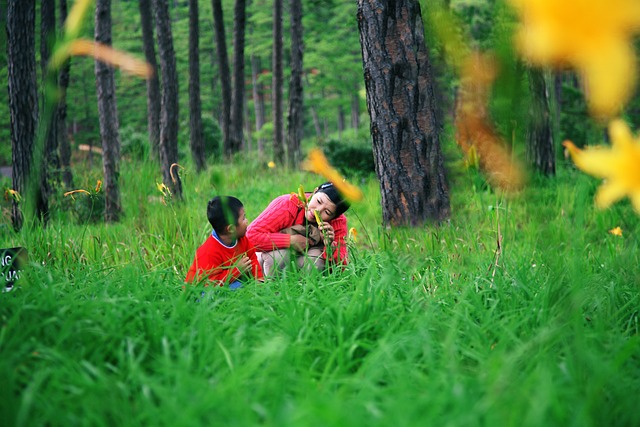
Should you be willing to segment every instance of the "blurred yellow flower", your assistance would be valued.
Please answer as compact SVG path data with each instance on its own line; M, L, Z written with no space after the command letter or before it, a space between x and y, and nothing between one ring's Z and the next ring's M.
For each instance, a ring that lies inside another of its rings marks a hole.
M11 199L12 199L16 202L20 202L21 201L21 197L18 191L11 189L7 189L5 192L5 198L7 201Z
M75 200L74 194L79 193L83 193L88 195L92 195L91 194L89 191L82 189L77 189L79 190L74 190L66 192L62 195L65 197L70 196Z
M50 63L50 67L57 69L71 56L90 56L97 60L118 68L127 73L146 79L150 78L153 74L153 70L151 66L144 61L138 59L124 52L119 51L109 46L95 42L83 39L78 39L60 46L56 49L51 58Z
M305 207L306 208L308 201L302 184L300 184L297 195L299 200L300 200Z
M97 180L97 183L95 188L95 192L98 193L101 189L102 185L102 181L101 180Z
M156 183L157 189L162 193L163 197L165 197L166 198L171 196L171 191L168 186L167 186L163 183Z
M478 165L487 176L492 185L497 186L505 190L517 190L523 186L525 179L523 173L524 167L516 161L508 149L506 144L493 125L489 111L489 99L493 84L497 74L497 65L493 56L486 53L475 52L467 57L461 70L459 95L455 115L456 141L466 155L465 164L470 165Z
M609 133L612 143L611 147L606 146L591 147L581 150L570 141L565 141L563 144L569 152L576 166L583 171L596 177L605 178L604 182L598 190L596 196L596 205L600 208L605 208L627 195L630 199L636 212L640 214L640 138L634 138L630 130L623 120L614 120L609 125Z
M363 193L359 188L347 182L336 169L331 166L321 150L317 149L312 149L310 152L307 160L303 162L303 168L309 171L320 175L331 181L336 188L342 195L342 196L351 201L359 201L363 199Z
M549 65L559 68L568 66L576 69L583 79L586 94L592 114L599 118L610 118L620 111L624 104L633 93L636 77L636 61L632 43L633 37L640 29L640 2L636 0L509 0L521 17L521 24L516 36L516 44L523 56L534 64L542 66Z
M270 168L275 168L276 166L275 162L271 161L269 161L267 165Z
M322 224L322 221L319 212L316 210L313 211L316 221L316 222L318 225Z
M616 236L622 236L622 230L619 226L614 228L610 230L609 229L609 233Z
M348 234L351 239L355 242L357 242L357 235L358 235L357 231L355 227L351 227L349 230Z

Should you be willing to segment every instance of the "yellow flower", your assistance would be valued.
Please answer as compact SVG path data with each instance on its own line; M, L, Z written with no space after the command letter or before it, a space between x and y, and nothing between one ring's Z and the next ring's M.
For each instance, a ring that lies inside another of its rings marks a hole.
M355 227L351 227L349 230L348 234L351 239L355 242L357 242L357 235L358 235L357 231Z
M610 230L609 229L609 233L616 236L622 236L622 230L619 226L614 228Z
M298 193L297 195L299 199L303 204L306 208L308 201L303 187L301 183L298 189Z
M582 150L577 147L570 141L565 141L563 144L569 152L576 166L583 171L596 177L605 178L604 182L597 192L596 197L596 205L600 208L605 208L627 195L630 199L636 212L640 214L640 138L634 138L626 123L621 120L615 120L610 123L609 132L612 143L611 147L600 146L587 148Z
M275 162L271 161L269 161L267 165L270 168L275 168L276 166Z
M7 200L12 199L16 202L20 202L21 201L21 197L18 191L11 189L7 189L5 192L5 199Z
M317 224L319 225L323 223L322 222L319 212L316 210L313 211Z
M50 61L50 67L57 69L71 56L90 56L97 60L118 68L127 73L147 79L153 75L153 70L150 65L124 52L119 51L109 46L95 42L83 39L79 39L62 45L55 50Z
M101 180L97 180L97 183L95 189L95 193L97 193L101 190L102 182Z
M466 58L464 65L461 70L459 97L456 108L455 122L456 134L456 141L466 155L466 164L477 164L487 176L492 185L497 186L507 191L520 189L524 184L525 178L522 172L525 168L513 158L505 142L494 127L489 110L489 99L493 84L497 74L497 65L492 55L475 52Z
M339 172L331 166L321 150L317 149L312 149L309 154L308 159L303 164L303 168L309 171L320 175L331 181L336 188L342 195L342 196L351 201L360 201L363 197L362 191L357 187L346 182Z
M88 191L83 189L79 189L77 190L69 191L64 193L63 196L65 197L70 196L75 200L74 194L79 193L83 193L89 195L91 195L92 194Z
M636 61L632 44L633 36L640 30L640 2L636 0L509 0L521 17L521 24L516 37L516 44L523 56L534 64L543 66L548 65L559 68L569 66L577 70L583 79L590 108L593 115L600 118L607 118L616 114L633 93L636 75Z
M162 193L163 197L165 197L166 198L171 196L171 190L163 183L157 183L156 185L158 190Z

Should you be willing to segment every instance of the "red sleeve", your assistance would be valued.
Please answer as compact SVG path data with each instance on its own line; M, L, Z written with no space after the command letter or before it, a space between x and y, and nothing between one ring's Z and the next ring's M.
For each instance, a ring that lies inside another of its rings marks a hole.
M256 251L266 252L276 249L288 248L290 245L290 236L279 231L293 225L299 210L297 203L293 201L291 195L285 195L275 198L269 205L250 225L247 230L247 236L253 244Z
M346 237L348 232L347 223L347 218L343 214L329 222L334 229L334 240L331 246L332 258L334 263L346 265L348 261L348 254L346 242ZM328 248L325 248L323 254L323 258L327 259L328 254L327 253Z
M243 241L243 245L246 249L246 253L251 261L252 267L251 272L252 276L258 280L264 280L263 271L261 266L257 258L255 250L253 245L251 241L245 236L242 240Z

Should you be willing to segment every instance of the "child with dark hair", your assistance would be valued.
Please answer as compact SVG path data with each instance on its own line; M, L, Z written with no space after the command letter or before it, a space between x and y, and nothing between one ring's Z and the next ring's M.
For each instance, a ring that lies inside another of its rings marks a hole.
M209 201L207 207L207 217L213 229L211 236L197 249L194 260L187 274L185 282L193 282L205 278L219 286L227 284L233 289L241 287L241 279L252 277L259 280L263 280L263 274L261 266L256 257L254 247L246 236L248 223L243 205L239 199L231 196L218 196Z
M347 264L346 238L347 234L347 219L343 214L350 206L331 182L326 182L315 189L314 193L307 193L308 202L304 204L295 193L280 196L273 200L265 210L252 222L247 231L247 235L255 245L265 276L269 276L289 265L292 251L298 268L316 268L322 271L327 264ZM318 214L320 221L316 218L314 211Z

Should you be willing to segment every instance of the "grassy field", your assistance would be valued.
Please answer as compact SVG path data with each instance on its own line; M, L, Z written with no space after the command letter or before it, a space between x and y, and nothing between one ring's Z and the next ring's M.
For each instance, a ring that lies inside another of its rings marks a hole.
M197 302L201 289L183 287L182 282L195 250L210 232L205 213L206 200L216 194L232 194L243 200L250 220L275 196L296 190L299 184L310 190L322 180L303 172L285 172L250 161L228 167L216 166L200 176L184 171L185 202L164 204L156 185L160 175L153 166L123 164L121 180L125 217L117 225L78 223L68 210L55 215L48 229L0 230L2 247L23 246L29 250L30 265L13 291L0 294L0 424L8 426L140 426L255 425L276 426L640 426L640 293L639 218L625 201L604 212L595 210L592 198L598 182L563 165L556 179L536 180L522 193L508 197L486 190L480 176L455 170L451 175L452 219L439 227L388 230L380 226L379 190L373 177L359 182L367 197L348 212L349 226L358 229L358 241L351 243L351 262L345 271L330 275L289 273L285 278L235 291L214 288ZM82 195L55 201L54 206L71 208L90 199ZM92 189L100 172L95 169L77 187ZM622 237L608 232L619 225Z

